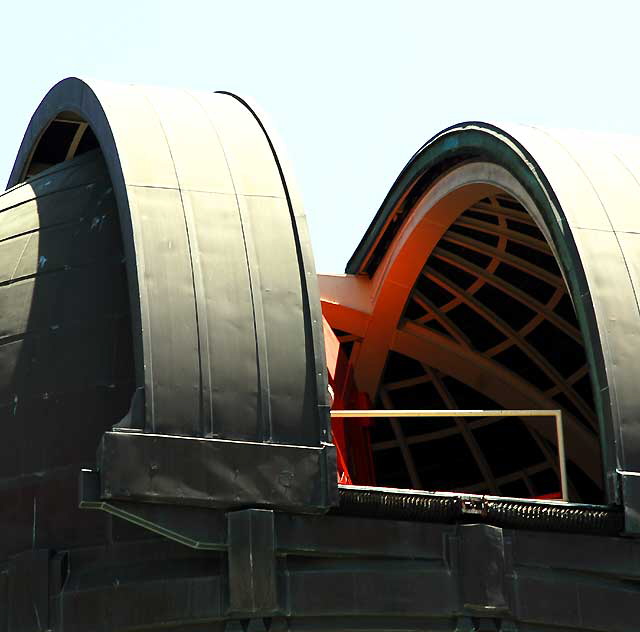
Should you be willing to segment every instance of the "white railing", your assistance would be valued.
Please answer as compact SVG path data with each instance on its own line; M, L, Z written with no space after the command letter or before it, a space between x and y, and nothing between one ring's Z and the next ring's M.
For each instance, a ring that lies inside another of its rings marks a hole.
M561 410L451 410L447 409L441 410L331 410L331 417L346 419L355 418L440 418L457 417L554 417L556 428L562 501L568 501L568 482L566 468L566 460L562 414Z

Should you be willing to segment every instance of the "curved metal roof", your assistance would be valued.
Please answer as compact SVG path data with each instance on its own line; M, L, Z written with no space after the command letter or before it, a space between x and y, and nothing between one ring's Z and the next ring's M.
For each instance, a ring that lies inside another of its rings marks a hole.
M211 94L101 83L90 84L71 78L52 87L30 122L9 181L9 187L25 178L38 143L49 125L60 115L74 114L91 127L107 162L121 214L136 330L136 365L139 385L146 387L146 425L153 431L173 434L226 434L253 438L259 425L264 435L277 441L283 432L298 433L300 442L310 438L309 433L327 439L326 413L316 407L327 407L325 379L314 359L322 356L322 341L313 276L313 262L299 201L290 194L288 181L264 126L246 103L230 94ZM300 235L272 248L276 234ZM316 424L297 424L301 415L317 418ZM293 298L290 290L297 285L300 296ZM316 383L310 390L307 381Z
M480 630L547 629L636 630L637 540L617 537L623 528L620 508L393 490L341 488L339 506L330 515L314 517L336 503L336 469L328 439L324 363L315 280L301 208L273 141L251 107L234 97L86 83L73 79L55 86L36 113L21 148L11 182L45 171L0 197L7 234L0 251L41 290L49 287L39 263L51 253L68 255L64 240L92 230L47 231L57 214L81 223L106 195L121 217L94 240L114 255L119 273L92 287L99 298L109 284L124 288L123 262L127 268L133 324L133 353L139 394L116 432L104 432L98 472L82 471L80 507L103 510L77 520L74 469L92 448L93 438L121 416L125 398L84 424L71 400L68 428L32 439L21 425L18 446L5 441L5 453L38 447L39 455L27 464L12 452L3 466L19 464L24 475L0 480L0 513L6 553L0 563L0 630L31 630L232 629L281 629ZM509 255L503 242L531 239L542 255L558 261L579 315L580 333L573 321L556 319L552 302L542 304L529 289L521 298L541 315L573 337L589 341L589 361L597 392L611 488L616 461L635 468L634 398L623 369L634 372L626 331L635 314L628 291L633 288L632 225L603 210L631 182L624 179L594 197L575 168L564 183L551 178L511 136L492 126L469 124L446 131L415 157L393 191L353 270L373 274L326 282L361 339L360 379L374 391L394 339L408 358L416 340L398 335L397 324L420 297L416 279L438 267L426 257L457 254L441 241L477 220L502 232L492 255ZM51 292L28 294L25 300L8 301L1 324L52 323ZM506 392L505 397L540 397L522 380L508 378L484 364L468 374ZM449 345L443 361L465 368L480 356L453 357L475 332L459 330L451 311L442 307L439 322L460 345ZM623 481L626 535L638 534L639 488ZM528 212L519 228L487 218L523 211L502 204L514 202ZM81 285L68 284L56 307L70 310L83 293ZM558 267L545 276L559 300L567 295ZM54 443L67 440L49 471L28 467L45 462ZM112 345L108 334L89 338L96 347L74 343L87 354ZM72 203L74 177L94 187L81 186L87 208ZM129 310L122 290L110 308L127 320ZM465 267L483 279L495 271L466 260ZM453 382L435 372L431 380L446 392ZM82 380L82 362L59 379ZM509 260L544 276L522 256ZM40 431L46 416L24 415ZM596 159L586 171L594 182L601 164ZM452 302L473 303L464 288ZM97 319L102 311L98 299L88 312ZM122 393L134 388L130 370ZM585 206L590 224L579 224ZM443 284L457 292L452 275Z
M503 128L481 122L470 122L453 126L434 136L413 156L397 179L347 266L347 273L370 275L374 287L380 288L381 279L390 273L390 252L398 249L410 230L414 209L447 178L451 179L464 165L483 164L491 166L481 174L463 176L450 186L452 190L480 183L497 185L504 189L504 179L491 171L501 169L512 179L516 198L528 197L527 206L556 256L570 292L584 338L598 417L610 498L617 496L616 469L637 471L640 467L640 426L636 421L640 412L640 400L635 383L640 372L640 359L635 349L640 333L640 313L638 307L640 252L640 216L637 210L640 200L640 140L632 138L514 126Z
M120 217L130 294L137 390L130 413L118 428L166 436L213 438L308 447L306 454L314 463L303 472L307 457L302 454L293 472L280 473L267 467L261 483L265 503L300 503L288 476L306 480L325 457L325 445L330 441L326 374L317 283L305 218L287 165L279 157L272 137L254 110L244 100L227 93L204 93L83 81L71 77L54 86L37 109L27 129L9 181L11 187L49 164L72 158L87 145L100 147L110 176ZM134 459L123 447L112 469L141 483L137 492L122 482L127 494L176 495L174 474L148 481L143 471L124 474L130 464L140 461L148 443L129 432L128 439L116 434L105 436L141 451ZM193 496L199 502L214 502L195 464L184 501ZM326 505L325 491L318 491L317 503ZM102 446L104 458L117 452ZM204 465L207 476L221 476ZM229 503L247 502L240 495Z

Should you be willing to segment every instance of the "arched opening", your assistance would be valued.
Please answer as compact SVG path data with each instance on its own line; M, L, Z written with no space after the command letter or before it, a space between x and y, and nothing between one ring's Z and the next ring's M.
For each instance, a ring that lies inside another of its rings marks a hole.
M361 385L376 384L368 392L372 407L391 409L451 409L455 410L562 409L565 429L569 494L572 501L602 503L604 499L599 423L595 407L585 345L568 286L540 215L530 198L517 199L513 186L503 188L476 182L466 186L455 170L416 200L393 240L379 241L371 303L377 301L369 316L369 325L359 331L350 330L347 318L333 318L343 350L348 354ZM558 451L553 417L376 419L369 426L376 485L437 491L454 491L526 498L558 498L561 487ZM385 284L406 287L404 294L396 289L386 292ZM394 313L393 301L404 295L403 302ZM478 174L482 168L470 166L466 173Z
M34 147L22 175L23 180L55 165L99 148L99 143L91 127L80 116L73 112L66 111L60 113L47 125Z
M516 199L505 192L480 199L459 215L432 249L409 295L397 329L417 339L445 339L447 348L456 348L456 366L444 365L436 356L414 357L390 350L378 392L379 407L394 409L496 409L514 407L512 398L502 398L489 384L493 367L515 383L524 382L597 439L598 428L583 341L569 293L553 253L534 219ZM541 432L541 424L552 424L550 419L491 418L399 420L392 424L374 423L371 436L378 485L461 491L521 497L547 497L559 491L557 449L548 432ZM586 471L571 458L568 465L572 499L593 502L602 501L602 476L597 448L584 458L597 461ZM567 433L567 445L571 448L572 432Z

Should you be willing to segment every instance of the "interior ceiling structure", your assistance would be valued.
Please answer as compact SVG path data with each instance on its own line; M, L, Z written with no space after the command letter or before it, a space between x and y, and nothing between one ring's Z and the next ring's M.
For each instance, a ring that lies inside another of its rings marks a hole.
M621 494L635 498L640 455L636 420L640 411L640 399L633 377L640 369L640 361L632 349L640 336L637 204L640 199L640 164L637 139L514 126L506 130L489 124L471 122L452 126L433 137L412 157L398 177L346 267L346 276L320 276L324 315L350 348L350 363L355 384L376 405L387 408L562 409L571 499L618 503ZM377 482L404 487L476 491L528 497L545 496L558 490L558 443L548 422L537 420L455 419L451 420L371 421Z
M460 362L474 365L479 356L491 367L500 367L528 383L596 436L598 429L582 337L569 294L553 254L539 228L523 206L507 194L494 194L473 204L450 225L428 257L412 289L398 327L416 337L445 337L449 346L455 346ZM425 419L399 422L392 428L379 419L371 429L378 484L421 489L442 489L525 497L541 496L559 490L557 451L555 445L540 434L540 424L553 423L547 419L487 418ZM378 392L381 407L392 409L502 409L501 399L493 398L434 366L429 355L416 359L391 351ZM590 480L573 467L573 497L598 500L601 479Z
M630 379L636 364L625 341L634 340L637 324L635 233L637 221L622 209L638 196L637 162L632 144L622 141L567 134L561 140L536 128L515 128L544 161L542 167L507 133L490 125L472 123L455 126L434 137L410 161L399 176L347 267L347 276L320 276L323 312L348 351L356 385L377 406L389 409L561 409L565 424L571 499L597 502L618 497L613 468L635 461L635 430L631 421L639 403ZM541 497L558 492L558 446L549 420L504 418L371 421L371 437L378 484L419 489L466 491L524 497ZM555 190L548 183L552 173Z
M602 468L598 445L599 430L583 339L568 289L552 249L532 216L511 194L498 190L471 203L448 224L432 231L440 236L414 255L424 261L406 297L379 380L370 396L382 409L445 409L560 408L572 427L583 435L579 448L568 434L570 494L573 500L600 502L603 494ZM374 420L370 430L377 484L401 488L458 491L533 498L552 495L560 489L558 453L551 419L480 418L454 418L450 419ZM360 348L367 338L370 345L376 336L360 326L341 311L340 300L331 302L331 283L357 283L353 277L320 280L326 289L324 307L354 365L359 363ZM527 399L516 394L524 383L530 394Z

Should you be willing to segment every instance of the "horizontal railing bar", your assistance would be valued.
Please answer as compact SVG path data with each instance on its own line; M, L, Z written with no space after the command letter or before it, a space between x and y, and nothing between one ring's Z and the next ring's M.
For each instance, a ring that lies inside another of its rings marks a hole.
M568 483L566 467L566 457L564 441L564 430L561 410L537 410L533 409L513 410L481 410L477 409L469 410L436 409L432 410L408 409L399 410L379 409L371 410L331 410L330 414L332 418L348 419L353 418L434 418L461 417L555 417L562 500L568 502Z
M437 410L417 410L404 409L400 410L378 409L370 410L331 410L331 417L346 418L409 418L413 417L417 418L460 417L537 417L543 416L554 417L562 412L558 410L534 410L530 409L522 410L456 410L449 409Z

